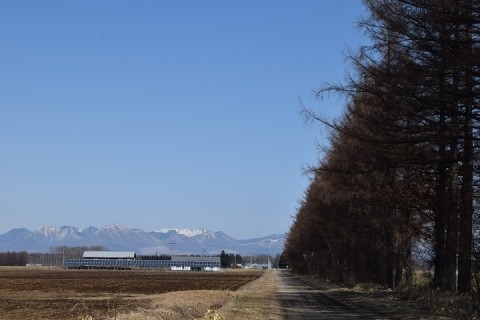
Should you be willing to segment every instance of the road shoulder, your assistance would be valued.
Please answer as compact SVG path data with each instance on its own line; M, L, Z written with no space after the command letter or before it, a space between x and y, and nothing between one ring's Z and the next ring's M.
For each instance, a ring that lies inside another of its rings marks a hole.
M215 313L212 312L212 319L245 320L256 320L260 319L277 320L285 319L283 309L277 297L278 287L276 274L279 270L266 270L262 277L248 284L236 291L236 296Z
M279 295L288 318L303 319L323 319L446 319L433 314L425 310L416 309L406 304L394 299L392 293L387 290L373 290L369 292L359 292L348 288L336 286L331 284L310 279L292 274L290 272L282 271L278 281L280 285Z

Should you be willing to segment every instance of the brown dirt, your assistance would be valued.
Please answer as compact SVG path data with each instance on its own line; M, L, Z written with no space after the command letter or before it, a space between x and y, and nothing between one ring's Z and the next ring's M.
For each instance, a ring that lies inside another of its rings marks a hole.
M229 298L228 292L236 290L245 284L261 276L262 272L194 272L150 271L127 270L123 271L75 270L33 268L0 268L0 319L100 319L113 318L117 315L130 313L135 310L143 310L162 309L162 302L171 299L170 308L182 310L184 302L191 303L195 298L192 294L192 290L197 293L198 297L208 297L205 302L197 302L193 304L192 314L204 314L208 308L219 306ZM190 290L190 294L176 292Z

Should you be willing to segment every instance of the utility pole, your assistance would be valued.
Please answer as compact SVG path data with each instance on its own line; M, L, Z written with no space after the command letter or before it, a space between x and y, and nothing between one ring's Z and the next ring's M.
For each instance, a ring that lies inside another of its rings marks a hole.
M168 243L170 246L171 250L171 254L173 257L173 245L177 244L173 241L172 241Z

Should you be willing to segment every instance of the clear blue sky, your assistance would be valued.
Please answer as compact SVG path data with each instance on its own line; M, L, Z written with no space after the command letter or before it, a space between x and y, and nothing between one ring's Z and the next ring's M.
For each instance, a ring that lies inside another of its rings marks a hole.
M0 192L1 234L15 227L35 229L45 226L103 226L116 223L129 228L140 228L150 231L166 228L202 228L224 232L239 239L287 232L309 180L302 173L302 168L317 161L316 141L326 138L320 127L305 126L299 113L299 100L330 116L339 115L343 109L341 100L316 101L312 92L324 82L342 80L347 67L343 53L348 48L356 49L364 40L355 25L363 10L360 0L256 1L14 1L0 0Z

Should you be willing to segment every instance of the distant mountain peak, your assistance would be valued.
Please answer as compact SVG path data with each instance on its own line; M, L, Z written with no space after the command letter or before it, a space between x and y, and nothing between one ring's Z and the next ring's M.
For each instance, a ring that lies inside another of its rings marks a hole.
M176 228L172 229L162 229L159 231L157 232L164 233L175 232L175 233L183 235L187 237L193 237L207 233L211 233L211 232L205 229L193 229L179 228Z
M121 225L117 224L112 224L108 225L100 229L103 230L101 229L108 230L120 230L122 231L127 230L129 229Z

